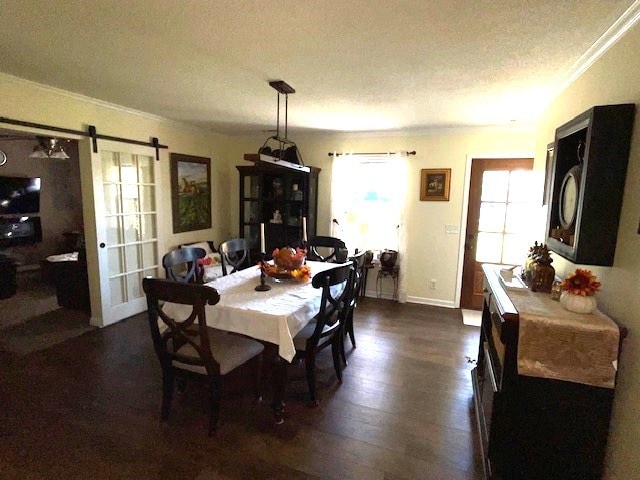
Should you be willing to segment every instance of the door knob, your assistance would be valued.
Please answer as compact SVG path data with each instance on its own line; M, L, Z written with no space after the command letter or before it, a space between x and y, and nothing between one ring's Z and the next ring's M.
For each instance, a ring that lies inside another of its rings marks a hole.
M106 244L103 242L102 241L99 245L100 248L105 248Z

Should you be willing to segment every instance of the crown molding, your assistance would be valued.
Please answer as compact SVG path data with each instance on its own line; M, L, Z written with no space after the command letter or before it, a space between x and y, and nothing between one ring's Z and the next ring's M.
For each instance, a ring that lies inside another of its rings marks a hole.
M605 32L563 75L556 85L552 94L552 98L556 96L564 90L575 81L596 61L623 36L625 35L627 31L637 24L640 19L640 0L635 0L631 5Z
M2 72L0 72L0 80L10 82L16 84L21 84L57 95L115 111L144 118L158 122L204 134L214 134L224 136L226 135L199 126L138 110L126 107L91 97L26 79Z

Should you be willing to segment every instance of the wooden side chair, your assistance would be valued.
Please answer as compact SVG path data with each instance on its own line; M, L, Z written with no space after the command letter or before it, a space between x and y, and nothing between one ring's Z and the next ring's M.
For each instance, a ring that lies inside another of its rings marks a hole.
M347 252L345 242L335 237L323 236L315 236L310 239L307 244L308 252L308 259L323 262L343 262L347 259L345 254L343 259L339 256ZM317 248L321 248L323 253L326 251L326 254L321 254Z
M209 286L185 283L147 277L143 279L143 288L147 298L148 318L155 350L161 364L163 380L163 396L161 410L161 420L167 420L170 411L175 378L194 377L208 381L210 401L209 437L214 432L218 422L221 386L223 376L261 353L264 347L261 343L241 336L222 334L206 325L205 305L216 305L220 298L217 290ZM180 318L173 318L164 313L160 306L160 301L190 306ZM257 384L259 385L262 357L260 356ZM159 319L165 327L161 332Z
M203 276L204 270L202 266L198 264L198 260L206 256L206 252L203 248L187 247L173 250L163 256L162 263L167 279L178 282L185 283L203 283Z
M235 239L231 239L221 243L219 247L219 252L221 256L222 271L224 275L235 273L236 271L241 270L251 265L250 255L248 245L244 238L237 238Z
M313 277L312 282L313 287L322 289L321 303L319 312L314 319L301 330L294 338L294 344L296 348L296 355L298 359L303 358L305 362L307 380L312 403L318 404L316 392L315 361L317 353L331 344L334 366L339 383L342 383L342 367L340 359L343 337L343 323L346 297L351 287L353 265L349 263L317 274Z
M354 332L354 314L363 284L365 269L365 251L353 255L349 260L353 262L352 280L346 300L345 316L344 323L344 336L349 335L353 348L356 348L356 344ZM344 364L347 364L343 340L341 347L341 354Z

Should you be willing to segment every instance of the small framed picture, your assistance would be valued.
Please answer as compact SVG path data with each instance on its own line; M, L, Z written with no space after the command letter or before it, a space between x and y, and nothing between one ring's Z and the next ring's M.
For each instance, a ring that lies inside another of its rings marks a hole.
M552 186L552 181L554 165L553 159L554 155L554 143L549 143L547 146L546 156L545 175L544 187L542 203L543 206L548 205L550 199Z
M421 169L421 177L420 200L423 201L449 201L451 169Z
M211 228L211 184L210 159L206 158L172 153L170 159L173 229L174 233Z

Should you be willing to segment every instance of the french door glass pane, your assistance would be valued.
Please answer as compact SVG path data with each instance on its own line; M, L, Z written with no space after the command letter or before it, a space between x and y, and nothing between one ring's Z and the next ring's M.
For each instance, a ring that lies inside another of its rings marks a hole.
M482 202L480 207L479 228L478 226L479 231L490 232L504 232L506 204L502 203Z
M147 156L135 155L138 163L138 181L141 183L155 183L153 164L154 158Z
M483 173L481 201L486 202L506 202L508 193L509 183L509 171L486 171Z
M128 215L123 217L124 237L124 243L136 242L141 240L140 227L140 215Z
M120 181L119 160L119 155L117 152L113 152L103 151L101 156L103 183L112 183Z
M507 204L507 211L505 232L510 233L523 233L529 230L532 219L532 213L530 204L514 203Z
M156 253L156 246L154 241L150 243L145 243L141 244L142 258L142 266L145 267L151 266L157 264Z
M121 212L121 205L120 190L119 185L113 184L105 184L103 189L104 191L105 209L107 214L113 214Z
M503 254L502 263L506 264L517 265L521 264L524 256L523 252L527 251L530 241L530 236L519 234L506 234L504 237Z
M139 185L140 197L140 210L143 212L151 212L155 211L155 187L152 185Z
M123 247L116 247L114 248L108 248L108 259L109 269L110 275L113 275L124 272L124 264Z
M126 271L137 270L142 267L140 257L139 244L135 244L133 245L129 245L125 247L126 261Z
M503 234L499 233L495 233L479 232L478 235L476 250L476 262L493 263L500 263L502 255L502 240Z
M156 214L145 214L140 216L141 228L141 233L140 240L152 240L157 238L156 225Z
M519 170L512 171L509 180L509 202L530 202L533 194L533 179L531 171Z
M118 216L111 216L105 218L106 224L106 229L107 239L108 245L112 245L119 244L123 243L121 221L122 217Z
M109 280L111 297L110 300L112 306L119 305L124 303L125 295L125 285L124 283L125 279L122 275L118 277L112 278Z
M133 299L142 297L144 294L141 287L142 278L143 278L142 272L136 272L126 276L127 299Z

